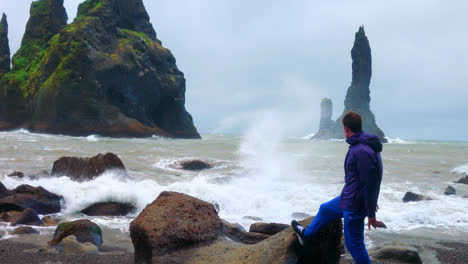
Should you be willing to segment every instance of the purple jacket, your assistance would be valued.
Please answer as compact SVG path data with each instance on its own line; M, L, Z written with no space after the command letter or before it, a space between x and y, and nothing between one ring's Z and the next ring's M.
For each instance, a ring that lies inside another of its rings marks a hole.
M346 142L350 145L346 157L344 166L345 172L345 185L340 196L340 200L339 204L341 209L352 211L360 211L365 213L369 217L375 217L375 213L382 177L382 163L380 153L382 150L382 145L378 137L365 133L361 131L348 138Z

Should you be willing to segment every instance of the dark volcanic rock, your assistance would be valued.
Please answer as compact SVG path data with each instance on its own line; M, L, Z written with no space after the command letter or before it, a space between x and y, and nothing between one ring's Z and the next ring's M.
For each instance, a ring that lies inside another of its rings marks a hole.
M22 178L26 175L22 172L16 171L13 171L13 172L6 175L8 177L15 177Z
M274 223L255 223L250 226L249 232L253 232L260 233L268 235L273 235L284 230L285 229L289 227L290 226L286 224Z
M66 157L62 157L54 162L51 174L54 176L61 176L65 175L71 178L72 180L81 182L82 181L88 181L100 175L107 170L113 169L120 170L126 174L127 173L124 165L117 155L110 153L100 154L90 158Z
M231 239L237 242L245 244L255 244L266 239L270 237L270 235L252 232L247 232L241 225L237 224L230 223L226 221L222 220L223 224L222 233Z
M333 106L331 99L327 98L323 98L321 102L321 113L319 130L314 136L314 138L331 138L333 137L336 124L335 121L332 120Z
M321 134L320 132L313 138L344 138L343 126L341 121L344 114L349 111L352 110L360 114L362 119L363 130L368 133L373 134L378 136L382 142L387 142L383 131L377 126L374 115L370 109L370 82L372 74L372 61L371 50L363 25L355 35L355 40L354 45L351 51L352 63L352 82L350 87L348 88L344 104L345 106L343 113L336 121L332 130L325 130L325 128ZM328 110L322 114L325 119L328 115ZM323 120L327 123L326 119Z
M13 233L16 234L37 234L41 233L37 230L29 226L23 226L16 228Z
M426 196L420 195L421 194L416 194L411 192L407 192L407 194L406 192L403 198L402 197L403 202L412 202L426 200L432 200L432 199Z
M10 194L9 193L5 186L0 182L0 197L6 196Z
M99 202L101 203L96 203L92 205L81 211L81 213L91 216L124 216L135 211L136 207L132 204L128 203L112 202Z
M397 261L403 263L415 263L419 264L423 262L422 261L417 250L413 247L411 247L397 243L389 245L374 249L370 252L370 256L374 259L392 261Z
M94 245L99 246L103 244L102 235L102 231L100 227L96 224L88 220L78 220L70 222L65 222L58 225L56 229L52 240L48 242L48 246L54 246L61 242L65 237L72 235L76 236L77 240L82 243L89 242L93 243Z
M187 160L189 161L184 161L180 163L181 168L185 170L200 170L209 169L213 167L212 165L204 161L200 160Z
M71 24L62 23L66 17L63 8L63 0L41 0L32 3L31 16L20 51L14 56L14 68L1 79L0 92L6 91L6 96L0 98L0 130L21 126L26 127L32 131L76 135L97 134L118 137L144 137L154 135L187 138L200 138L191 116L185 109L185 79L183 73L177 68L175 59L169 50L162 46L150 22L142 0L88 0L79 5L77 17ZM41 42L33 49L29 48L39 35ZM37 13L39 18L38 27L32 27L32 21L38 21L33 13ZM44 10L45 17L39 17L39 10ZM24 61L27 65L20 65Z
M42 221L41 221L36 212L36 211L30 208L27 208L19 214L15 215L11 220L11 226L22 225L43 225Z
M8 37L8 29L7 16L3 13L0 23L0 76L10 71L10 53Z
M447 195L456 195L456 190L451 186L449 186L445 189L444 194Z
M465 177L460 178L459 182L458 180L457 183L468 184L468 175L463 176Z
M0 212L13 211L21 211L27 208L31 208L35 210L38 214L49 214L56 213L61 211L61 204L63 197L50 192L46 190L42 187L34 187L27 185L19 185L16 189L9 191L9 195L4 197L0 198Z
M162 192L155 201L148 205L136 219L130 225L131 238L135 249L135 263L151 262L152 256L161 256L175 250L190 247L200 243L214 241L222 228L222 223L213 205L209 203L184 194L173 192Z

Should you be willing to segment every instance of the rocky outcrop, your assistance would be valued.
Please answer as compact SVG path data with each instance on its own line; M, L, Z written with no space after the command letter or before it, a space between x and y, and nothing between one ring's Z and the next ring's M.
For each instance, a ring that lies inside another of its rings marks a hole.
M10 70L10 53L8 35L8 27L7 16L3 13L0 23L0 77L4 74L9 72Z
M451 186L449 186L445 189L444 194L447 195L456 195L456 190Z
M255 223L250 226L249 231L250 232L254 232L269 235L273 235L284 230L284 229L289 228L289 225L285 224L275 223Z
M44 225L38 216L36 211L30 208L27 208L18 214L13 217L10 222L11 226L22 225Z
M351 51L352 63L352 80L351 85L348 89L344 103L345 107L342 115L333 124L328 122L327 118L329 114L329 110L331 103L326 100L322 101L322 116L324 121L324 125L322 128L322 117L321 120L321 125L318 133L313 137L322 139L333 138L344 138L343 126L341 121L344 114L349 111L352 110L360 114L362 118L363 130L368 133L373 134L378 136L382 142L387 142L383 131L377 126L374 115L370 109L370 82L372 74L372 61L371 50L367 36L365 34L364 27L361 26L355 36L355 40L354 45Z
M66 14L63 8L63 0L39 0L31 4L31 15L21 47L13 59L13 69L0 80L0 129L10 129L16 127L25 127L31 131L75 135L97 134L116 137L144 137L154 135L185 138L200 138L191 116L185 109L185 79L183 73L177 68L175 59L169 50L162 46L150 22L142 0L88 0L79 5L77 16L72 24L66 25Z
M93 204L85 209L82 210L81 213L91 216L124 216L133 212L135 212L136 208L133 204L128 203L112 202L99 202L101 203L97 203Z
M80 243L90 242L97 246L101 246L103 242L102 235L102 231L100 227L92 221L86 220L77 220L70 222L65 222L58 225L56 229L52 240L48 242L48 246L54 246L58 244L65 238L69 236L74 235Z
M204 161L200 160L188 160L180 163L180 167L185 170L199 171L200 170L209 169L213 167L212 165Z
M15 211L22 211L27 208L31 208L35 210L38 214L48 214L57 213L61 211L61 204L63 197L59 195L52 193L48 191L42 187L34 187L27 185L21 185L14 189L15 190L8 191L8 195L0 198L0 212Z
M305 248L299 244L297 237L290 227L261 241L252 243L244 242L239 238L246 233L241 227L225 222L222 226L220 220L211 204L183 194L168 192L163 192L153 203L147 206L144 210L132 223L130 227L131 236L135 249L135 263L225 263L229 264L248 263L337 263L343 250L341 241L342 235L342 225L340 220L325 226ZM313 220L311 218L301 223L306 226ZM231 236L226 236L227 232Z
M336 123L332 119L333 109L333 105L331 99L327 98L323 98L321 102L321 113L319 129L317 133L315 134L313 138L331 138L334 136Z
M404 203L409 202L414 202L426 200L432 200L432 198L422 195L411 192L407 192L402 199Z
M459 181L457 181L457 183L468 184L468 175L465 175L465 176L459 179Z
M56 251L63 254L68 255L85 254L94 255L99 253L97 246L92 243L89 242L81 243L78 241L76 236L72 235L63 239L56 247Z
M56 176L68 176L73 180L78 182L87 181L91 180L100 175L107 170L118 170L126 175L127 173L124 165L117 155L110 153L100 154L90 158L66 157L62 157L54 162L52 170L51 175Z
M29 226L23 226L16 228L13 233L13 234L17 235L28 234L37 234L41 233L37 230Z
M147 206L137 218L130 225L131 238L135 249L135 262L138 263L150 262L153 256L161 256L178 249L187 248L201 243L213 241L222 229L222 223L213 205L209 203L184 194L173 192L162 192L155 201Z

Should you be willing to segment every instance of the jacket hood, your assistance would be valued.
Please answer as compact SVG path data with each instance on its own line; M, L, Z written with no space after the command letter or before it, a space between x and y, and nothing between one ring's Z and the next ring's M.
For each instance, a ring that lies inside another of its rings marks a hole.
M372 148L375 152L381 152L383 147L381 143L379 138L377 136L368 134L361 131L356 133L351 137L346 140L346 142L352 146L358 144L362 144L367 145Z

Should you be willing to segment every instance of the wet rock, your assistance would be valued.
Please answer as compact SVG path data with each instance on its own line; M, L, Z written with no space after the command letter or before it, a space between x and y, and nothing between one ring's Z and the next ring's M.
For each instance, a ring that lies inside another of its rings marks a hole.
M37 230L29 226L23 226L16 228L13 233L13 234L17 235L22 234L37 234L41 233Z
M263 219L259 217L251 216L244 216L243 219L253 220L254 221L263 221Z
M413 202L425 200L432 200L432 198L418 194L416 194L412 192L407 192L402 199L404 203L409 202Z
M461 197L465 198L468 198L468 195L464 195Z
M375 249L370 252L370 256L375 259L382 260L396 261L406 263L416 263L420 264L422 261L417 250L413 247L410 247L406 245L398 243L393 243L395 244L387 245Z
M444 194L447 195L456 195L456 190L451 186L449 186L445 189Z
M14 171L6 175L8 177L15 177L22 178L26 175L22 172L16 171Z
M56 251L63 254L68 255L74 255L87 254L92 255L100 253L97 247L97 246L92 243L89 242L81 243L78 241L76 236L72 235L70 235L63 239L56 247Z
M190 247L202 243L213 241L222 229L222 223L216 212L215 208L212 204L181 193L171 192L162 192L155 201L148 205L130 225L130 231L133 244L135 248L135 263L151 262L152 256L162 256L172 251Z
M78 182L87 181L91 180L100 175L107 170L120 170L126 175L127 173L124 165L117 155L112 153L108 153L104 154L99 154L93 157L89 158L67 157L62 157L54 162L51 174L54 176L68 176L73 180Z
M9 211L1 213L0 214L0 222L11 222L13 218L22 213L20 212L22 211Z
M22 225L43 225L42 221L41 221L36 212L36 211L30 208L26 208L25 210L11 218L11 226Z
M45 216L40 220L43 222L44 226L57 226L58 224L57 220L49 216Z
M180 163L181 168L185 170L190 170L197 171L207 169L209 169L213 167L212 165L204 161L200 160L190 160L188 161L184 161Z
M101 203L96 203L92 205L81 211L81 213L91 216L124 216L135 211L136 207L132 204L128 203L112 202L99 202Z
M96 224L88 220L77 220L70 222L65 222L58 225L56 229L52 240L48 242L48 246L54 246L61 242L65 237L72 235L76 236L77 240L82 243L90 242L97 246L101 246L103 242L102 235L102 231L100 227Z
M459 179L459 181L457 181L457 183L468 184L468 175L465 175L465 176Z
M34 187L27 185L21 185L13 190L9 191L9 195L4 197L0 198L0 212L11 211L21 211L27 208L31 208L35 210L38 214L49 214L56 213L61 211L61 203L64 197L50 192L40 186L38 187Z
M310 214L298 212L294 212L291 216L293 219L302 220L306 219L312 216L308 215Z
M3 197L9 195L9 192L4 185L0 182L0 197Z
M223 225L222 233L234 241L245 244L255 244L266 239L270 237L270 235L252 232L247 232L241 225L237 224L230 223L222 219Z
M7 16L3 13L0 23L0 76L3 74L8 73L10 70L10 53L8 35L8 27Z
M251 225L249 229L249 232L253 232L260 233L268 235L273 235L284 230L284 229L289 228L289 225L285 224L275 223L255 223Z

